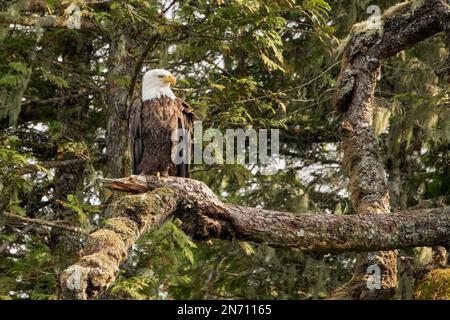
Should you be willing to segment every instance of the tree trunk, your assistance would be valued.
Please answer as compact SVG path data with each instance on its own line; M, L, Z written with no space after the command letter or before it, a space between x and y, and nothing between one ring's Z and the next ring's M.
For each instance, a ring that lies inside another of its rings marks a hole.
M128 153L128 117L127 113L130 100L128 93L128 83L133 70L133 60L129 52L133 45L129 33L125 33L118 38L114 38L111 42L110 47L110 58L108 78L107 103L110 109L110 113L107 125L106 138L106 156L107 160L105 177L115 178L126 176L130 171L130 161Z
M84 135L86 131L86 119L88 112L90 101L88 95L77 99L68 99L58 105L57 116L58 121L61 125L59 137L56 141L57 147L56 162L72 161L72 166L60 166L55 168L54 187L54 199L53 206L56 220L64 220L77 226L77 214L72 210L68 209L62 204L68 200L67 195L78 195L83 188L84 182L84 177L85 161L76 163L75 160L80 160L83 146L74 144L76 142L83 142ZM61 40L63 46L62 53L63 61L69 65L85 70L89 68L93 51L92 38L87 35L83 38L77 37L67 37L67 39ZM73 253L78 252L81 248L81 244L74 235L57 233L52 232L50 244L52 248L58 247ZM69 71L65 71L64 79L68 79L68 88L61 91L60 96L70 95L71 89L79 85L74 79L74 75Z
M345 50L337 90L336 106L338 110L345 113L341 127L344 137L342 143L344 158L343 163L350 177L349 188L354 212L366 214L381 214L390 212L389 196L384 169L378 155L378 147L372 124L374 106L372 102L382 60L391 56L443 30L449 18L450 7L442 0L412 1L395 6L384 13L379 26L372 26L368 20L355 25L352 29L349 42ZM331 298L348 299L389 299L393 297L397 284L397 256L395 252L383 252L362 253L358 257L353 277L348 284L334 292ZM367 289L368 270L370 266L379 267L381 271L381 290L371 290Z

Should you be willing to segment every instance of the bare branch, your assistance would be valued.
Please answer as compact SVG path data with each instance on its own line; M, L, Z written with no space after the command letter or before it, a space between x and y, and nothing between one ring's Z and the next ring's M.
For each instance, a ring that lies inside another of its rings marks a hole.
M1 217L5 218L7 225L24 225L22 224L31 225L36 225L54 228L78 234L86 234L86 232L80 228L75 227L65 224L65 222L51 221L44 220L40 219L34 219L21 216L13 213L7 212L2 212L0 215Z
M57 168L71 166L79 164L83 164L87 160L85 159L68 159L70 160L56 161L49 161L43 162L36 164L30 164L20 168L19 170L19 174L22 175L36 172L41 171L41 168L49 169L52 168Z
M18 169L18 173L21 175L37 172L43 168L47 169L58 168L68 167L85 163L85 162L90 161L96 163L106 160L102 157L98 157L100 158L95 158L90 160L81 158L76 159L60 160L40 162L40 163L26 165Z

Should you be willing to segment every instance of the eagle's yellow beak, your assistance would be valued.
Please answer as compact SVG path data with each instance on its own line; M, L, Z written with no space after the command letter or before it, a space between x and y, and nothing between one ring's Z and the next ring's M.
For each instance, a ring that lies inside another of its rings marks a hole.
M167 75L162 78L162 80L164 83L168 83L172 85L175 85L176 83L176 78L172 75Z

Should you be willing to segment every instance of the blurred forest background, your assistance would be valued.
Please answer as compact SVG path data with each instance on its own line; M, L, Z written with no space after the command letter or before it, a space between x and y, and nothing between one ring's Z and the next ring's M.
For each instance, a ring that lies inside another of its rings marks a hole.
M0 216L0 299L58 299L58 275L78 257L85 235L23 223L28 218L64 222L64 226L75 226L88 233L102 224L111 192L103 190L96 178L127 176L130 172L129 160L114 148L126 144L126 106L138 89L143 70L157 68L169 69L179 80L174 92L192 106L205 128L280 128L281 165L276 175L262 175L260 169L237 165L194 165L192 177L205 182L225 202L285 211L352 214L347 189L347 177L341 166L339 124L342 116L334 110L332 101L340 64L339 45L355 23L369 18L368 5L375 4L383 10L395 5L399 0L304 0L211 0L41 1L1 0L0 9L0 211L26 219L15 224L3 223L9 216ZM180 221L173 220L138 241L114 284L102 298L115 299L209 299L232 298L265 299L322 299L351 278L355 254L305 254L294 249L276 249L260 244L214 240L193 243L179 228ZM388 177L392 210L450 202L449 118L450 108L448 79L445 75L450 47L444 34L439 34L384 62L376 92L374 125ZM430 247L399 251L399 280L398 299L414 298L414 280L409 271L431 260ZM81 29L70 29L39 18L44 15L67 16L65 9L73 2L80 6L83 17Z

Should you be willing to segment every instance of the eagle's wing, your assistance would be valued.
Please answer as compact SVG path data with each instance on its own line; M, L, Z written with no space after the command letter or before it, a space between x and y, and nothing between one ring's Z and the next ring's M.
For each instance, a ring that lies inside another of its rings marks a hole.
M129 109L129 123L129 141L130 145L131 155L133 174L139 174L139 168L143 155L142 127L142 120L141 116L142 112L142 103L140 99L134 99L133 103Z
M192 140L193 124L195 116L190 106L184 101L178 98L179 103L181 104L182 110L181 116L178 120L178 128L183 130L182 140L183 146L183 150L187 150L183 155L183 163L177 165L177 176L189 178L189 168L191 160L192 152Z

